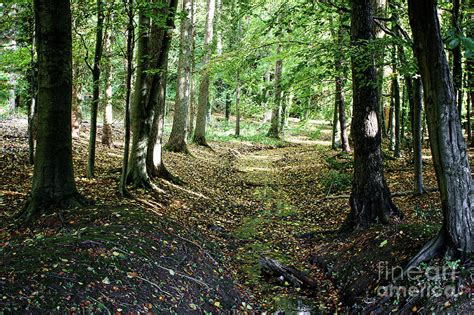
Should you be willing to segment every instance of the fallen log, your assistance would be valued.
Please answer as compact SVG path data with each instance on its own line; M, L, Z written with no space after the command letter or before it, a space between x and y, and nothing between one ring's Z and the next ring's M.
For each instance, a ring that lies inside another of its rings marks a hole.
M318 282L313 278L305 273L298 270L292 267L286 266L275 260L265 257L260 257L260 267L263 275L269 277L283 277L287 282L296 287L311 289L318 289Z

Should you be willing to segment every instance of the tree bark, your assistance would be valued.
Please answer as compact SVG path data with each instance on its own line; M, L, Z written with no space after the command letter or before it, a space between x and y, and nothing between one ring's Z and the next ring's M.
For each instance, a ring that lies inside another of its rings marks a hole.
M37 143L31 193L25 206L17 215L26 222L30 222L37 216L53 207L65 208L86 205L86 201L77 191L73 173L71 123L72 75L71 63L72 57L71 17L70 2L63 0L34 0L34 7L36 27L38 66L38 126Z
M385 181L383 170L383 158L381 148L381 131L379 127L377 112L378 104L378 88L376 84L376 72L373 52L367 47L373 39L373 15L372 4L370 0L352 0L351 40L353 48L356 54L352 58L353 100L352 136L354 141L354 170L352 188L350 200L351 210L347 223L352 228L365 228L373 223L382 223L386 224L390 222L390 217L399 217L402 215L392 201L389 189Z
M87 177L92 179L95 175L95 157L96 147L97 125L97 119L100 90L100 81L101 69L100 65L103 49L103 27L104 19L103 0L97 0L97 16L96 37L96 41L94 62L92 70L93 84L93 93L91 106L90 123L89 151L87 169Z
M416 265L423 261L431 259L435 255L446 249L453 254L468 255L474 252L474 215L472 209L472 177L466 147L462 133L456 103L456 97L440 31L436 2L435 0L427 0L423 1L411 0L408 3L410 22L413 34L415 53L418 62L423 84L425 106L432 153L441 199L444 218L443 226L438 236L430 242L409 262L408 266Z
M131 120L132 142L129 163L128 177L127 182L132 184L134 187L151 188L152 186L146 167L146 162L148 139L151 129L153 117L149 116L152 109L148 101L150 88L149 73L151 57L150 52L150 19L145 8L139 8L139 26L137 48L137 58L136 75L134 89L134 95L132 103Z
M213 36L213 26L215 11L215 0L208 0L207 5L207 12L205 34L204 49L205 53L203 61L204 69L202 74L198 100L198 109L196 121L196 125L193 139L195 143L199 145L208 146L206 138L206 132L207 118L209 107L209 92L210 78L209 69L207 69L212 53L211 47Z
M189 113L192 75L191 71L192 65L193 26L193 0L184 0L182 6L182 11L185 18L181 19L180 34L180 46L178 68L178 80L176 92L176 97L172 130L167 144L166 149L173 152L189 153L187 145L187 125Z

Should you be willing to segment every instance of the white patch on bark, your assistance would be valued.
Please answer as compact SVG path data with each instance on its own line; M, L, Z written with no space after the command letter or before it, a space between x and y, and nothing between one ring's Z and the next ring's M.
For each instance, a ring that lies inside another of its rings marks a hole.
M365 121L365 133L368 137L373 138L376 136L379 130L378 129L378 120L377 115L375 111L371 111L368 115Z

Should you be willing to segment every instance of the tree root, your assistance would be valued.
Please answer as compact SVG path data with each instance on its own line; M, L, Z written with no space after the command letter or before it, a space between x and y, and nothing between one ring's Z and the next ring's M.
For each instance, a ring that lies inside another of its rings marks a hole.
M203 137L196 137L196 135L193 139L193 142L198 145L201 146L205 147L209 149L213 152L215 152L215 150L208 144L206 139Z
M432 239L409 261L404 270L403 275L412 268L417 267L420 263L428 261L440 254L446 246L445 237L443 233L444 229L439 232L437 236Z
M185 142L175 143L171 143L169 141L165 147L165 150L176 153L183 153L187 155L190 155L191 153L186 143Z
M54 198L45 198L42 194L34 195L30 195L24 207L14 216L17 220L21 222L20 225L26 225L31 223L35 219L51 210L51 208L56 207L63 209L79 208L92 205L94 204L94 202L84 197L77 192L68 195Z

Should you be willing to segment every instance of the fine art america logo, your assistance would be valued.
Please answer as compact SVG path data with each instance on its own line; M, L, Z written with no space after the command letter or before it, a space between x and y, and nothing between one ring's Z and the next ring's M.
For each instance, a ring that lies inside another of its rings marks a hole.
M381 286L377 288L377 294L381 297L420 297L425 298L446 296L447 298L452 297L456 294L456 287L454 284L457 277L460 273L461 269L457 263L449 264L445 266L439 266L413 267L406 270L399 266L390 267L387 261L378 262L378 281L387 281L392 284L385 286ZM392 283L400 281L411 284L398 286Z

